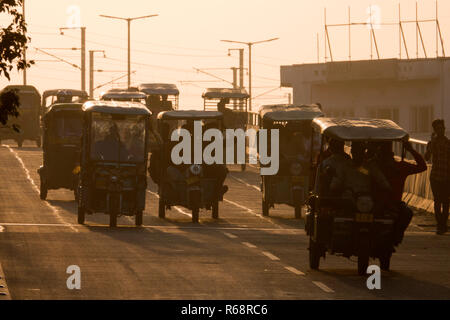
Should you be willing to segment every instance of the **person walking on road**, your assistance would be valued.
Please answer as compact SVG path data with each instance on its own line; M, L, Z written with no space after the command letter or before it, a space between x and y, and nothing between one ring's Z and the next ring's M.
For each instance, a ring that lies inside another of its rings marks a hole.
M432 122L433 130L431 141L428 143L425 158L428 162L432 158L432 169L430 178L430 182L434 198L434 204L435 216L437 223L437 234L442 235L448 231L447 221L449 216L450 194L450 140L445 135L445 124L444 120L440 119Z

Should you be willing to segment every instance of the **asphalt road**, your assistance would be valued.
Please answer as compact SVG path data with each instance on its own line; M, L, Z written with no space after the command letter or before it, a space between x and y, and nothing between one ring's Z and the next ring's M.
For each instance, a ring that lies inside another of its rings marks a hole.
M143 228L135 228L133 219L121 217L117 229L110 229L108 215L87 216L86 226L78 225L73 193L68 190L49 191L48 201L40 201L38 192L39 178L36 170L42 164L42 151L27 143L21 150L4 144L0 150L0 299L228 299L450 299L450 235L437 236L432 215L416 214L402 244L392 258L392 272L382 272L381 290L369 290L366 285L367 277L357 276L355 262L341 257L329 256L321 263L321 271L310 270L308 264L308 241L303 228L303 220L295 220L292 208L281 206L271 211L271 218L261 217L261 195L258 189L260 181L256 168L251 168L246 172L232 171L226 182L230 189L220 207L220 219L216 222L207 211L200 214L200 224L193 225L188 210L174 208L168 212L166 221L157 218L157 205L156 186L150 182ZM81 271L81 290L67 289L67 268L73 265L79 266Z

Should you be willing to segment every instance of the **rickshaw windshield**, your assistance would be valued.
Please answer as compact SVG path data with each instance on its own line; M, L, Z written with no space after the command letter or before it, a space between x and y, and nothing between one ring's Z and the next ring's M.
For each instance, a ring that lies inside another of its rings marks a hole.
M83 118L81 114L77 113L65 113L67 114L62 114L55 117L55 121L54 134L59 137L64 138L80 137L82 136L83 122Z
M92 117L91 134L92 134L91 143L91 159L99 161L124 162L130 162L134 163L144 161L145 157L145 140L146 118L142 116L117 115L94 113Z
M18 93L20 105L20 109L34 109L39 107L39 102L40 98L34 94L32 93L28 93L20 92Z

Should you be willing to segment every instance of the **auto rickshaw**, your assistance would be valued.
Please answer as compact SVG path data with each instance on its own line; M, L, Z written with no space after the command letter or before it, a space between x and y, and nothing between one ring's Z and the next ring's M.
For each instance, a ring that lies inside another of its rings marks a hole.
M271 130L278 129L280 142L279 144L280 164L279 170L277 174L272 176L261 176L262 180L262 208L263 216L269 216L269 210L276 204L285 204L295 208L295 219L301 219L301 211L310 190L310 182L311 172L309 164L312 157L316 156L314 151L311 147L311 137L313 132L311 124L314 118L323 116L322 111L315 105L303 106L289 105L268 105L260 107L260 119L261 129ZM268 143L269 153L271 153L270 147L271 143Z
M72 103L82 103L86 102L89 98L89 94L85 91L73 89L54 89L48 90L43 92L42 98L41 115L43 116L46 112L48 108L54 104L59 103L71 104Z
M12 119L8 122L19 125L19 132L16 132L8 126L7 128L1 128L0 133L0 141L10 139L15 140L19 148L22 147L24 140L30 140L35 141L38 148L42 147L41 146L40 113L39 109L41 96L38 90L33 86L15 85L11 85L4 88L2 92L5 92L14 90L19 98L19 117L16 119Z
M151 111L155 114L154 108L159 109L157 111L164 111L179 110L179 97L180 93L179 90L175 84L157 83L145 83L138 86L139 91L146 94L148 98L147 101L147 105ZM152 105L152 98L161 98L159 102L155 100L156 107Z
M165 218L166 210L174 206L182 206L192 211L192 223L199 223L199 209L211 210L213 219L219 219L219 202L223 200L224 188L223 184L228 172L226 166L221 164L206 164L204 158L201 162L194 161L195 144L199 142L202 154L205 146L201 139L203 136L197 138L195 126L201 123L203 133L209 128L221 130L223 125L223 116L221 112L205 111L168 111L158 114L158 127L162 142L161 147L157 155L152 155L151 170L159 172L156 179L152 177L158 185L159 203L159 218ZM190 135L191 157L190 161L179 164L175 163L172 157L172 150L179 143L171 141L172 134L179 129L187 129Z
M246 131L250 125L253 125L252 121L254 118L248 111L248 103L249 95L245 89L235 88L210 88L205 90L202 96L204 100L204 111L218 111L223 113L224 117L224 123L225 129L241 129ZM246 163L241 164L242 171L245 171L246 167ZM247 163L248 155L248 149L246 152L246 161ZM246 147L248 147L248 141L246 141Z
M327 164L327 155L331 160L332 145L348 143L363 146L360 150L365 149L364 145L374 145L385 142L403 142L409 139L408 133L392 121L388 120L359 119L316 118L312 124L314 128L322 137L321 150L316 164L313 158L313 164L317 169L315 186L308 201L308 210L306 217L305 229L309 238L309 261L311 269L319 269L320 257L325 257L326 253L343 255L348 258L356 255L358 262L358 272L361 276L366 273L370 258L379 259L381 270L389 270L390 262L394 247L393 242L395 221L397 214L382 200L374 189L381 190L372 173L376 171L377 166L373 167L360 166L354 166L355 156L352 149L353 160L344 160L342 168L352 168L346 171L334 168ZM363 184L364 188L359 188L354 184L350 187L345 183L340 190L331 192L330 188L335 178L339 176L338 172L344 172L343 178L353 178L353 182L360 181L359 177L355 179L355 171L358 177L365 176L370 180L370 184ZM341 152L341 156L348 156ZM324 149L328 143L328 149ZM369 166L371 162L365 162Z
M147 135L149 131L149 118L151 114L145 106L139 103L125 102L92 101L84 104L82 108L84 112L84 121L81 151L81 168L78 189L78 224L84 224L86 214L102 213L109 214L110 227L116 227L118 216L135 216L135 222L137 226L142 225L147 183Z
M121 90L113 89L108 91L101 94L100 99L100 100L105 101L115 101L130 102L134 102L144 104L146 103L146 95L142 93L134 91L126 90Z
M48 191L63 188L74 191L75 199L77 190L80 156L80 150L83 125L83 117L82 104L53 104L46 112L42 119L43 125L43 165L39 168L38 172L40 176L40 199L46 200Z

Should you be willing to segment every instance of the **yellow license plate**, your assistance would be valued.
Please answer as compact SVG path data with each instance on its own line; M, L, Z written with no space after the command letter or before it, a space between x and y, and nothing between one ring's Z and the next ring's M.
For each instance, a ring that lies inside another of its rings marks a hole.
M196 176L191 176L193 177L189 177L187 180L187 184L190 185L194 184L200 181L200 178Z
M292 182L294 183L298 183L303 184L304 182L304 177L300 176L293 176L291 179Z
M373 214L365 214L357 213L355 219L356 222L365 223L372 223L374 220L374 218Z

